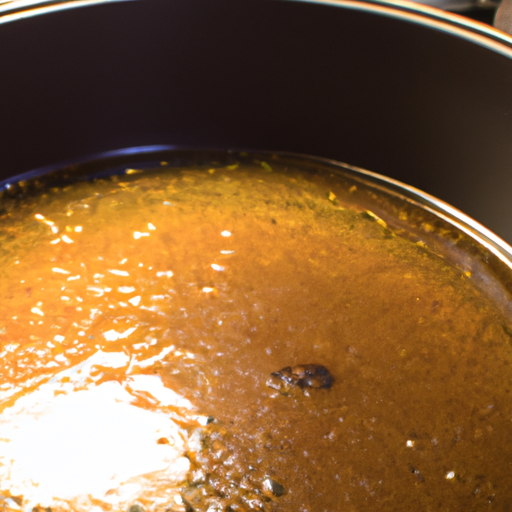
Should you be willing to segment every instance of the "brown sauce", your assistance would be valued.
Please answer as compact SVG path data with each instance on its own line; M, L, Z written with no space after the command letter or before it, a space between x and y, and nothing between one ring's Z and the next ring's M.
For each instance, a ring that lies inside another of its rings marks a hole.
M0 240L0 510L103 511L232 511L251 510L292 512L429 511L512 510L512 331L505 311L464 267L397 233L364 206L346 204L321 178L283 167L277 160L252 164L181 169L162 168L52 188L15 200L4 194ZM98 475L118 453L107 451L126 433L121 452L129 459L138 441L155 450L157 465L148 460L140 471L104 475L113 487L104 486ZM36 426L48 414L71 409L70 396L83 398L66 428ZM104 432L109 435L105 460L95 454L96 468L88 473L83 467ZM67 488L45 474L59 469L53 462L66 467ZM94 491L75 483L86 476L99 477ZM101 401L94 389L112 391L111 406ZM29 417L36 429L16 441ZM128 419L119 426L107 413L116 410ZM129 438L130 424L140 419L142 426ZM149 414L162 423L149 428Z

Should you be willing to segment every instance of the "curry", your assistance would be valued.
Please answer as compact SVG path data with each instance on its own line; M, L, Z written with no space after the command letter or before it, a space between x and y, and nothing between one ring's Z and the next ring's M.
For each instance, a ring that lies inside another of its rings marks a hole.
M142 165L87 180L71 179L40 186L38 181L16 184L2 194L0 216L0 510L149 512L276 511L288 512L423 511L504 511L512 509L512 330L507 300L498 300L491 281L432 242L432 230L408 231L408 205L397 213L401 226L356 199L364 183L346 183L308 163L294 167L284 158L241 154L192 165ZM388 199L372 189L368 194L377 205Z

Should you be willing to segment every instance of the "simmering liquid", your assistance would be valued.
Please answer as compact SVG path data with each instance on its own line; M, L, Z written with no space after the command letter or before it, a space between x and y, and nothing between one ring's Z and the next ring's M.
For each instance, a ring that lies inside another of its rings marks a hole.
M336 179L289 168L277 160L247 160L240 164L126 170L126 174L47 187L36 193L3 194L0 228L0 509L31 511L264 511L309 512L376 511L504 511L512 509L512 329L507 313L464 266L428 248L428 235L418 241L387 225L369 207L350 203L329 185ZM345 197L362 185L353 185Z

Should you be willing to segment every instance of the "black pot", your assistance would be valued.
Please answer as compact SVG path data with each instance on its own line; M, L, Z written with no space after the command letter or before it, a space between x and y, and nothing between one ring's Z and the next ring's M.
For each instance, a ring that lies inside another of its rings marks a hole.
M192 148L239 148L304 153L343 161L407 182L454 204L511 242L512 238L512 100L512 39L497 30L436 10L407 4L392 5L385 2L256 0L156 0L111 2L94 0L87 2L44 2L45 9L19 12L0 7L0 57L1 125L0 179L33 169L81 160L97 153L124 148L163 145Z

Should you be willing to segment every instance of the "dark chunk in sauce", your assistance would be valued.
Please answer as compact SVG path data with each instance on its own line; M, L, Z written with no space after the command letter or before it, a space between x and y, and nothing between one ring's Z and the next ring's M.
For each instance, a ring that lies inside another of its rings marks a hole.
M325 366L316 364L305 364L303 365L297 365L293 367L286 367L276 372L271 373L270 377L267 381L267 386L277 390L282 393L286 393L291 389L296 386L302 389L311 388L330 388L334 382L334 378Z

